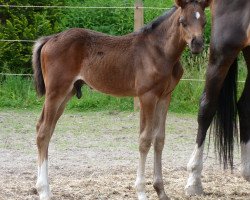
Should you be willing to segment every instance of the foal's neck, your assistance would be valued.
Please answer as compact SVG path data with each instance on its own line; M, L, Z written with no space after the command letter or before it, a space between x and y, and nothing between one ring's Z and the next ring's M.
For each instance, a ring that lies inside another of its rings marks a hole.
M186 43L182 36L180 27L179 22L179 18L181 10L179 7L174 13L165 20L147 36L156 42L154 43L158 46L156 47L162 49L167 59L173 61L173 62L178 61L186 45Z

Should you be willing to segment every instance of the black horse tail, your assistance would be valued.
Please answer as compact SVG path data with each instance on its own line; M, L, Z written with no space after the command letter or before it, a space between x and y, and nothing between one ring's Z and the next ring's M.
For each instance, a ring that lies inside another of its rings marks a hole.
M230 68L224 81L219 97L218 101L218 105L215 117L213 123L215 143L215 148L219 156L220 163L224 162L223 164L225 170L229 164L232 170L233 168L233 155L235 139L238 141L237 118L237 85L238 67L237 58L236 58Z
M32 63L33 67L34 76L34 80L36 91L39 97L45 95L45 91L46 92L44 80L41 67L41 61L40 59L41 55L41 51L46 42L52 37L50 36L48 37L43 37L37 40L34 46L33 47Z

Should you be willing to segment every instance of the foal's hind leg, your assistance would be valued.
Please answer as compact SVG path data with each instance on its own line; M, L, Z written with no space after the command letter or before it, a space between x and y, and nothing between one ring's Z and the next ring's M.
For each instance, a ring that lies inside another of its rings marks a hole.
M165 137L165 125L167 112L171 97L170 93L167 97L162 99L158 101L155 112L154 123L154 137L153 141L154 149L154 183L153 185L157 193L160 200L164 200L169 199L166 194L164 188L162 173L162 151L164 147Z
M46 98L45 102L41 116L37 125L37 140L38 154L39 152L38 159L38 174L36 187L39 194L41 200L46 200L50 199L51 195L48 178L48 150L49 142L53 133L56 123L59 118L63 112L63 111L65 107L66 103L72 95L71 93L66 96L64 95L59 96L57 92L53 92L50 96L50 94L46 95Z
M242 168L241 172L243 177L248 181L250 181L250 122L249 124L250 118L250 68L250 47L248 47L243 50L243 53L247 64L248 72L248 73L243 92L238 103L239 118L240 124L240 131L241 151L241 160Z

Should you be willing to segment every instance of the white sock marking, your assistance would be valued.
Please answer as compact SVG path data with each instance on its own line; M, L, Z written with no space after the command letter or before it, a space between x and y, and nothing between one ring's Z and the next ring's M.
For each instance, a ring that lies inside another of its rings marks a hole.
M45 159L40 167L38 167L38 177L36 186L40 197L40 200L49 200L51 196L51 193L49 188L48 177L48 161L46 160Z
M135 182L135 186L137 193L138 199L141 200L147 200L147 198L145 190L145 168L147 153L141 153L140 156L139 160L139 164L137 172L137 177Z
M201 181L201 174L203 167L203 154L204 144L200 147L199 148L197 144L187 166L187 169L189 173L189 176L187 184L185 188L188 195L202 194L203 191Z
M250 140L249 142L245 144L243 142L241 145L241 166L242 164L241 172L243 177L248 181L250 181Z

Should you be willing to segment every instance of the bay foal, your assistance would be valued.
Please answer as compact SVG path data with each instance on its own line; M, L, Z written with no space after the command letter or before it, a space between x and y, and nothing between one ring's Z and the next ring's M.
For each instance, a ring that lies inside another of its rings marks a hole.
M85 84L103 93L118 96L135 96L139 97L141 107L140 114L140 135L139 148L140 154L138 171L135 185L139 200L146 200L145 187L145 161L152 143L154 147L154 187L160 199L164 200L168 199L164 190L162 174L162 152L164 144L166 115L170 101L171 93L183 74L183 70L179 60L182 53L187 43L193 53L200 53L203 49L203 31L205 23L204 9L210 3L205 0L200 1L192 0L176 0L176 5L168 12L139 31L123 36L111 36L85 29L71 29L55 35L42 38L37 41L33 50L33 65L36 88L39 95L45 95L45 100L41 116L37 124L38 170L38 177L36 186L41 200L48 200L51 196L48 177L48 149L50 140L57 122L64 110L66 104L71 97L76 94L79 99L81 95L81 86Z
M250 0L214 0L211 4L211 8L213 18L212 25L212 35L210 45L210 56L207 71L205 88L201 100L198 118L198 131L197 135L196 146L188 165L188 170L190 173L186 187L186 194L191 195L198 195L203 193L201 181L201 174L203 166L203 155L204 143L207 131L215 115L215 139L220 159L224 164L225 168L228 164L233 168L233 158L234 136L237 136L237 112L239 113L241 152L241 157L242 167L241 172L243 177L250 182L250 73ZM237 76L237 57L242 50L247 66L248 72L243 92L237 103L237 92L236 88Z

